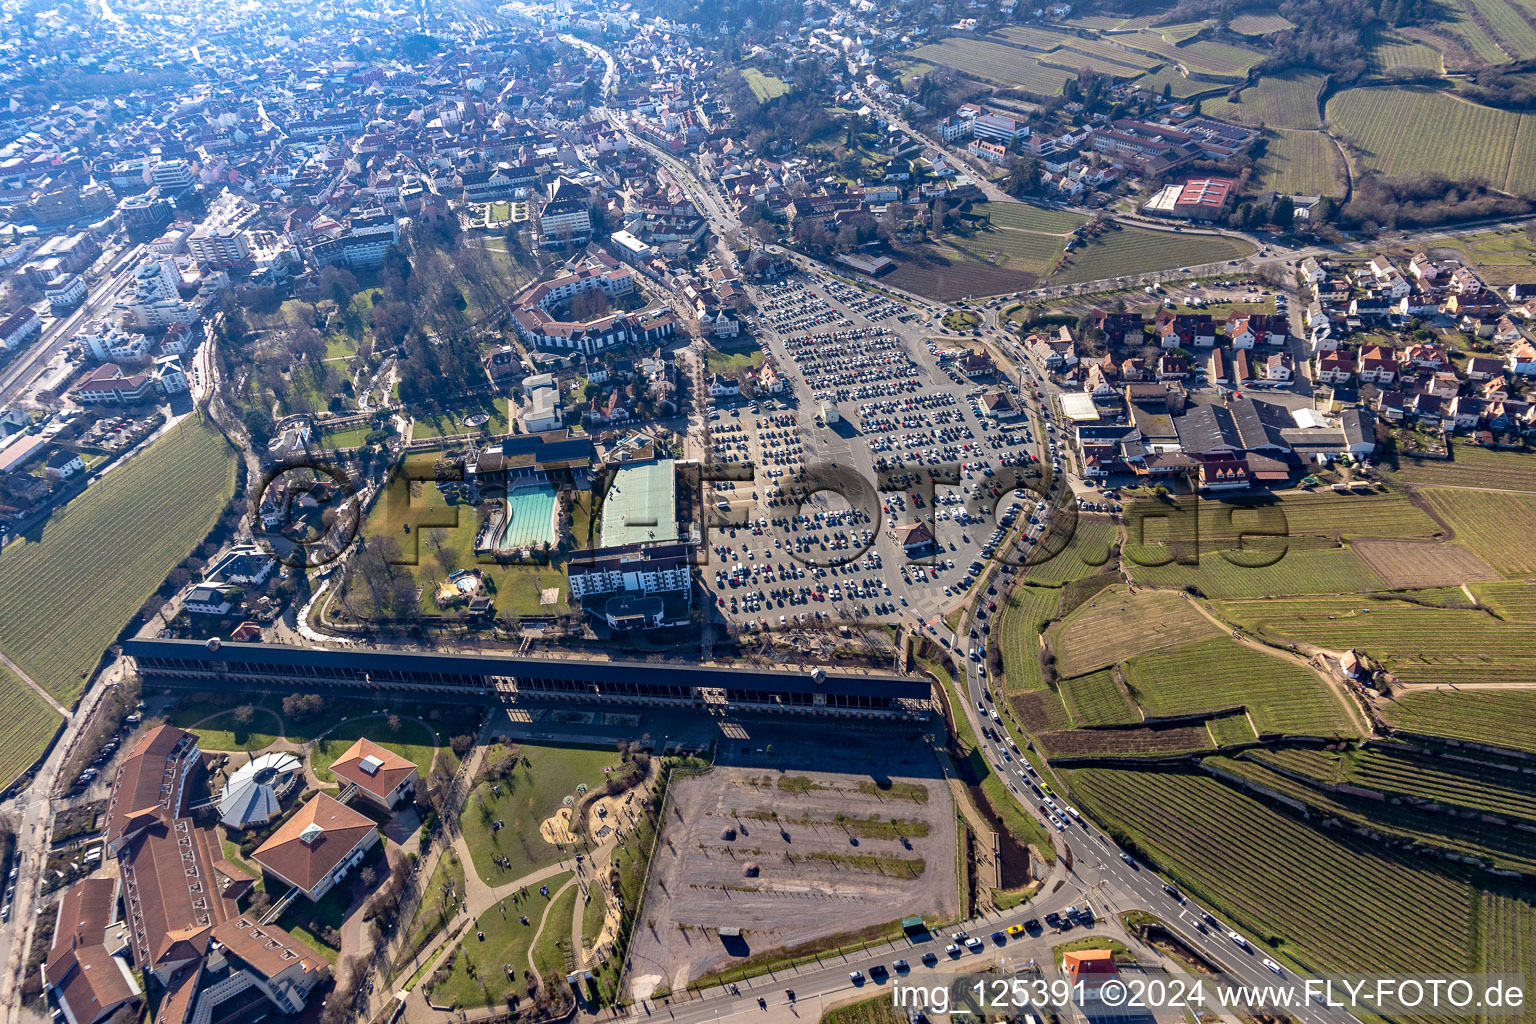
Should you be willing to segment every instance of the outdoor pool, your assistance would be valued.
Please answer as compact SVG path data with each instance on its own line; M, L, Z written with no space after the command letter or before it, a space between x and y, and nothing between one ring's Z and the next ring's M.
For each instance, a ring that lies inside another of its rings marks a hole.
M512 490L507 499L507 518L500 546L504 548L522 548L537 549L547 542L554 546L557 541L554 524L554 512L556 501L556 491L547 485L525 486Z

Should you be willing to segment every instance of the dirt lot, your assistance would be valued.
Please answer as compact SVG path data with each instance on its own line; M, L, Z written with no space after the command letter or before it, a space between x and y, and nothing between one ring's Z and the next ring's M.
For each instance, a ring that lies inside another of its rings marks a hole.
M734 741L720 749L715 770L702 776L676 780L670 790L670 805L631 948L630 994L643 999L660 989L680 990L693 978L777 947L792 947L922 914L932 921L957 913L955 812L951 796L926 742L892 733L814 732L799 728L794 734ZM721 940L718 928L740 928L741 939Z
M1455 545L1371 539L1355 541L1353 545L1357 553L1393 588L1421 588L1459 585L1465 582L1489 581L1499 579L1499 575L1469 550Z
M971 296L981 296L1022 290L1034 287L1038 280L1038 275L977 262L953 259L931 252L902 250L888 254L898 262L897 267L881 278L880 282L941 301L951 301Z

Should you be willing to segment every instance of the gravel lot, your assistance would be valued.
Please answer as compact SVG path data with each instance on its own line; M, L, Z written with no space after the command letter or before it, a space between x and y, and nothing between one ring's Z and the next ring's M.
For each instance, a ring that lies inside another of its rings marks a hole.
M801 725L794 734L778 730L724 746L712 773L673 782L668 813L631 947L630 991L644 999L659 989L678 990L701 975L774 948L791 947L922 914L932 922L958 912L954 801L926 742L910 737L808 729ZM741 943L728 950L717 929L741 928Z

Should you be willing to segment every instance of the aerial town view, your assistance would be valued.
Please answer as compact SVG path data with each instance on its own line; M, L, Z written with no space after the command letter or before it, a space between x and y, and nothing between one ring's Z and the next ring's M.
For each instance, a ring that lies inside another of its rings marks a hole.
M918 1024L1492 1024L1536 1016L1536 600L1536 0L423 0L256 4L216 0L0 0L0 1024Z

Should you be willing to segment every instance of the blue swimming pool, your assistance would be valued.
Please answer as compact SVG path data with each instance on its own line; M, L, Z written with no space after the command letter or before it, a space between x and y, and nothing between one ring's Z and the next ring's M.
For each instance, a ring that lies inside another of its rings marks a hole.
M500 544L504 548L540 548L545 543L555 544L557 540L554 523L554 511L556 503L556 491L547 485L520 486L507 495L508 514Z

